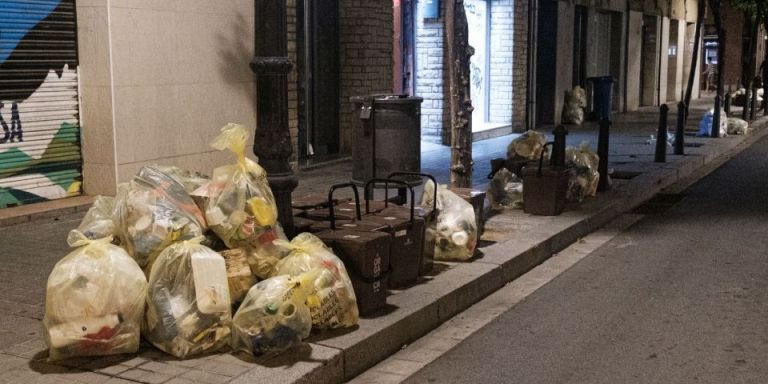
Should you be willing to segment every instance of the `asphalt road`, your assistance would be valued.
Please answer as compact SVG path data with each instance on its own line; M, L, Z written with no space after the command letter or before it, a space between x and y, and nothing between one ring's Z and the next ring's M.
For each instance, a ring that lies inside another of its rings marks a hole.
M652 214L590 255L409 379L410 383L768 383L768 200L768 139L763 139L684 192L685 197L665 212Z

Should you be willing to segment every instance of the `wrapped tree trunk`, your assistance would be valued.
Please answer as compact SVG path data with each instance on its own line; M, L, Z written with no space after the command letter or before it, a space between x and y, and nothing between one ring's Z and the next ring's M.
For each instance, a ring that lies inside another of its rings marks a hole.
M756 74L755 65L756 67L756 58L757 42L759 27L759 20L757 14L756 14L752 23L750 31L750 44L748 54L748 62L746 68L747 70L742 75L745 81L745 90L747 91L745 103L742 113L742 120L748 120L751 110L757 107L751 103L754 98L754 96L750 96L750 94L753 90L753 84ZM745 12L745 19L752 17L749 13ZM760 8L758 4L758 13Z
M687 121L689 110L695 78L698 63L699 51L701 36L701 31L704 20L706 5L706 1L699 1L698 3L697 16L695 30L694 44L691 64L684 102L685 104L685 117Z
M455 187L471 187L472 173L472 113L473 109L470 96L470 58L475 50L468 44L468 25L463 0L447 0L445 21L448 47L448 58L451 122L451 185Z
M766 40L765 45L765 55L762 67L763 78L764 100L763 109L764 107L764 116L768 116L768 100L764 99L768 96L768 40ZM768 33L768 10L764 10L764 15L760 16L764 18L763 23L765 32Z

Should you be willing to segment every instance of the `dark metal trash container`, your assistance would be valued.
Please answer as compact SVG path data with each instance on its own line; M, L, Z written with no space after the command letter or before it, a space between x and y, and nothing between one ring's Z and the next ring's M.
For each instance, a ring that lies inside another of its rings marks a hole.
M597 120L606 119L610 119L610 117L612 106L612 92L614 80L613 76L601 76L597 77L591 77L586 80L590 81L593 85L593 111Z
M421 158L421 146L420 106L423 99L419 97L410 97L403 95L373 95L353 97L350 100L359 114L360 122L359 128L353 128L352 158L353 164L352 180L360 186L372 178L383 178L395 171L412 172L420 172Z

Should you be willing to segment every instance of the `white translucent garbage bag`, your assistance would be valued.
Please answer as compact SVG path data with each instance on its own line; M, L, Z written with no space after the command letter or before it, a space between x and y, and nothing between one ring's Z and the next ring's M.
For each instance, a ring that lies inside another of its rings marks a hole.
M286 275L276 276L257 283L248 292L243 303L233 318L231 346L234 351L242 351L257 356L269 353L279 352L301 344L302 340L310 335L312 320L310 310L306 303L307 299L314 289L314 281L316 277L311 273L293 277Z
M290 254L277 263L275 275L283 275L296 276L317 270L313 283L313 290L307 300L312 319L312 324L315 328L322 329L350 327L358 324L359 316L356 298L351 281L343 263L319 238L309 233L303 233L296 236L290 243L281 239L274 242L280 246L290 250Z
M507 148L507 158L512 158L516 155L531 160L538 160L546 142L546 136L542 133L530 130L511 141Z
M211 182L196 190L193 195L206 197L205 216L211 228L224 242L230 248L259 245L273 240L275 235L268 233L277 226L277 209L273 194L268 184L266 171L255 162L245 157L248 132L245 127L235 124L229 124L221 129L221 133L212 144L215 149L232 151L237 156L237 163L219 167L214 170ZM264 234L268 239L261 238Z
M205 220L202 213L182 185L172 177L156 168L145 166L130 182L125 191L119 194L115 203L117 229L121 239L121 243L148 275L152 263L159 253L176 241L191 239L202 235L205 230Z
M595 197L596 195L600 176L598 171L599 157L590 147L589 142L582 142L579 148L569 147L566 148L566 166L571 168L571 176L569 180L566 197L568 201L581 202L587 196Z
M204 353L217 351L228 344L230 336L231 316L231 303L225 262L221 255L200 244L202 237L176 243L164 249L152 266L147 297L147 308L145 318L144 337L157 348L178 358L185 358Z
M434 234L427 233L427 236L433 236L435 240L434 260L464 261L473 257L477 241L477 227L473 205L468 202L448 189L446 185L441 185L435 188L431 180L425 184L423 201L431 202L433 197L427 194L437 193L437 221Z
M67 238L67 243L72 247L76 243L81 241L81 235L91 240L101 239L107 237L116 236L116 228L114 220L114 216L115 198L108 196L102 196L100 195L95 197L94 202L85 215L77 229L71 230Z
M47 281L44 323L50 360L58 360L78 356L94 356L137 352L139 347L140 331L147 290L147 280L139 266L122 248L111 244L111 237L91 241L81 233L78 240L71 245L76 248L56 264Z
M699 129L698 136L703 137L710 137L712 132L712 128L714 113L714 109L709 109L702 118L699 124ZM728 125L727 121L728 121L727 115L723 109L721 109L720 118L719 137L726 137L728 133L727 131Z
M506 208L514 208L521 209L523 201L523 184L521 179L507 169L502 167L494 176L489 186L487 194L491 205L491 209L496 210L500 210Z
M749 129L749 123L741 119L729 117L727 120L727 130L728 134L737 135L744 135L748 133Z

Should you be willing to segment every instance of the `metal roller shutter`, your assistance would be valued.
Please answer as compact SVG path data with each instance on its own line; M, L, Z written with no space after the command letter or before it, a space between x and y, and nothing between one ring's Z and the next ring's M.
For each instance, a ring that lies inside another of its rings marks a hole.
M81 169L80 132L78 110L77 44L75 0L0 0L0 208L76 195L80 194L82 182Z

